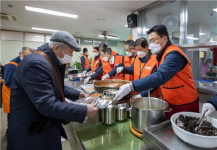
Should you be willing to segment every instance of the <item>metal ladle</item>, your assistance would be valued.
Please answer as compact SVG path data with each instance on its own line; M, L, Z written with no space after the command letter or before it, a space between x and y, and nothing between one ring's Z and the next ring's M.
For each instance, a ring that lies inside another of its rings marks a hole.
M198 131L201 125L204 120L205 116L205 113L208 111L206 110L203 114L202 116L196 124L196 126L194 130L196 133Z
M150 94L150 90L149 88L148 93L149 104L149 108L152 109L151 102Z

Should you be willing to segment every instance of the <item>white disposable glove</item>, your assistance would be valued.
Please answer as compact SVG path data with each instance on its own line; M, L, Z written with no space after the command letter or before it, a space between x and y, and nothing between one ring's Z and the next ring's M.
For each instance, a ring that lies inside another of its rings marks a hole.
M91 77L90 76L88 77L84 80L84 84L86 84L90 81Z
M131 89L132 89L130 84L125 84L121 86L120 87L115 97L114 98L115 102L116 101L122 100L121 99L132 91Z
M205 111L206 113L205 112L205 116L207 116L211 114L212 112L216 111L215 107L210 103L204 103L202 109L202 115ZM206 112L206 111L207 111L208 112Z
M96 72L93 72L89 75L92 75Z
M138 95L134 95L130 100L130 103L135 100L137 100L143 97L139 94Z
M85 69L83 72L84 77L87 73L87 71Z
M107 73L106 75L105 75L100 79L104 80L110 77Z
M132 101L142 98L142 97L139 93L138 95L134 95L130 100L130 103L132 103Z
M123 67L117 67L116 72L118 74L122 72L123 71Z

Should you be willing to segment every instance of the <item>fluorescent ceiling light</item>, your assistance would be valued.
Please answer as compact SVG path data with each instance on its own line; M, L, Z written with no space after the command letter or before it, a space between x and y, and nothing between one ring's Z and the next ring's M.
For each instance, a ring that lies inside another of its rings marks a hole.
M126 27L128 27L128 25L123 25Z
M145 27L142 29L146 32L150 30L151 29Z
M199 34L200 36L205 35L205 33L200 32Z
M119 37L111 36L107 35L106 37L112 39L119 39Z
M46 29L42 28L32 27L33 30L48 31L49 32L57 32L59 30L50 29Z
M92 43L92 41L88 40L83 40L88 43Z
M119 37L112 36L108 35L106 35L107 38L112 39L119 39ZM104 35L98 35L98 37L103 38L104 38Z
M212 10L216 11L214 12L217 12L217 8L216 8Z
M78 18L78 15L77 15L66 13L56 11L45 9L33 7L25 6L26 10L37 12L42 13L53 15L65 17L76 18Z
M187 35L187 39L195 40L199 40L199 38L188 36Z
M99 35L97 36L103 38L105 36L103 35Z

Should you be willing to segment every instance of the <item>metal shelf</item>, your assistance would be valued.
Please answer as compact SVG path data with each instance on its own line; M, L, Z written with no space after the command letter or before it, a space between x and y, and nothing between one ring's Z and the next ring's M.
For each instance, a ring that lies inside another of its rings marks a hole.
M217 42L211 42L209 43L199 43L195 44L183 45L177 45L182 49L189 49L204 48L212 48L217 47Z

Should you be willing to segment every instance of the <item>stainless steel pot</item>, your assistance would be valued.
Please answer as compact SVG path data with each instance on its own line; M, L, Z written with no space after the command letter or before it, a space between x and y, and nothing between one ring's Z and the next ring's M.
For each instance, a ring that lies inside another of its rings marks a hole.
M116 120L119 121L125 121L123 120L127 119L127 108L126 104L119 104L115 106L116 110Z
M116 123L115 122L115 106L113 105L109 105L108 107L101 109L100 113L101 113L100 119L102 122L103 123L109 125Z
M132 101L132 114L131 121L134 128L140 132L143 133L143 129L155 124L157 124L166 120L166 112L168 112L168 103L167 103L164 101L157 98L153 98L153 97L150 98L151 104L152 109L150 109L149 104L149 99L148 97L145 97Z

